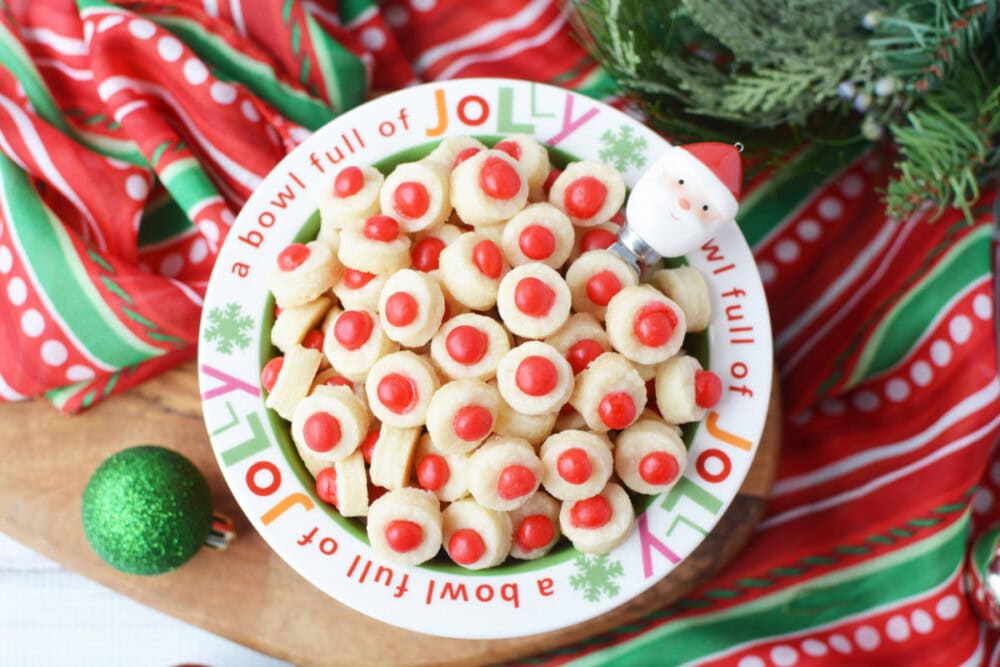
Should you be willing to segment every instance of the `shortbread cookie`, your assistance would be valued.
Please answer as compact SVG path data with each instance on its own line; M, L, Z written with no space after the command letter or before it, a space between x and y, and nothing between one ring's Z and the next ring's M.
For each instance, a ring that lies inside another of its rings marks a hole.
M537 448L553 431L558 416L555 412L536 415L530 415L513 409L501 398L494 432L507 437L524 439Z
M574 390L570 403L582 416L591 430L598 432L623 429L634 423L646 404L646 390L645 383L633 366L624 356L610 352L601 355L577 376Z
M709 323L711 315L711 303L707 286L704 279L697 269L689 266L685 266L672 269L664 269L654 273L651 282L669 298L679 305L685 315L686 329L690 332L700 332L705 330Z
M477 233L495 243L498 248L502 248L503 233L507 223L501 222L501 223L489 225L480 225L474 228Z
M321 221L321 236L328 230L338 230L348 226L356 226L360 222L377 213L379 209L379 195L384 179L381 173L372 166L347 166L340 169L333 178L330 185L321 189L319 196L319 210Z
M381 327L378 316L372 312L364 310L344 310L328 321L324 333L325 337L323 351L335 369L345 377L353 381L361 381L366 378L370 369L380 358L397 350L399 346L386 336Z
M406 488L391 491L374 501L369 508L367 523L368 538L373 550L378 556L403 565L417 565L434 557L440 549L442 542L442 518L438 500L432 493L419 489Z
M606 315L607 332L613 348L633 361L643 364L657 364L670 358L680 350L686 330L686 320L683 312L677 304L649 284L623 288L609 303Z
M289 349L285 355L271 360L262 371L262 383L268 392L265 405L284 419L291 421L296 407L307 395L312 385L312 381L318 371L323 355L319 351L296 345Z
M380 294L388 278L386 274L379 275L346 267L343 274L333 287L333 292L340 302L344 309L361 309L377 313Z
M544 189L544 184L550 170L550 163L548 153L545 147L532 137L524 134L512 134L493 146L493 150L504 151L517 162L528 185L528 197L530 201L543 201L547 198Z
M604 329L594 315L587 313L577 313L572 315L560 329L550 336L545 338L544 342L551 345L568 360L573 370L574 374L578 374L600 355L611 350L610 342Z
M467 453L475 449L493 432L499 411L500 397L495 387L477 379L463 379L449 382L441 386L431 399L426 418L427 429L436 447L448 453Z
M388 337L407 347L419 347L427 343L438 330L442 322L445 308L444 296L436 279L422 272L406 269L395 273L387 281L382 291L379 303L380 320L383 329Z
M369 419L364 407L350 389L342 386L319 386L310 395L299 402L294 411L291 426L292 439L309 469L326 467L353 454L368 431Z
M446 453L435 446L430 434L426 433L419 438L414 459L414 480L419 487L432 492L443 502L451 502L468 494L468 455L463 453Z
M568 319L571 306L570 288L556 270L541 263L531 263L514 268L501 280L497 295L497 306L502 321L513 334L526 338L542 338L556 332Z
M278 255L276 265L267 276L267 287L274 296L277 304L282 308L305 304L318 298L335 283L343 269L341 265L325 243L313 241L306 244L294 243L283 249Z
M470 313L457 315L446 321L432 339L430 353L433 361L442 374L451 379L471 378L485 380L494 377L500 360L510 349L509 335L500 323L487 316Z
M506 559L511 547L511 521L506 512L485 508L470 497L452 503L443 511L443 544L451 560L466 569L478 570L498 565Z
M338 256L345 266L361 271L374 274L389 274L408 267L410 262L410 239L407 234L401 233L399 224L394 218L384 215L376 215L368 218L358 229L346 229L342 231Z
M591 161L571 162L554 182L549 193L549 201L566 213L574 225L580 227L591 227L608 221L621 207L625 199L626 190L622 175L615 169L602 163Z
M477 232L466 232L442 251L439 258L439 268L441 281L450 294L461 303L474 310L488 310L495 305L500 280L509 268L498 245Z
M521 560L531 560L539 558L547 554L560 538L559 523L559 515L560 503L543 491L539 490L522 505L509 513L512 526L512 542L510 555Z
M605 319L607 307L613 297L617 295L621 290L638 284L638 276L632 267L616 253L605 250L598 250L585 253L576 259L569 267L566 274L566 282L572 294L572 306L575 311L589 313L601 320Z
M450 181L449 168L435 160L422 160L418 162L398 164L386 179L380 194L381 211L385 214L394 217L405 232L411 233L440 226L447 220L451 212Z
M420 428L403 428L384 423L379 426L378 434L373 442L370 457L370 474L372 483L383 488L395 490L406 487L410 482L413 463L417 442L420 432Z
M704 370L696 358L685 355L678 355L659 365L656 371L656 395L657 407L665 421L675 424L681 424L704 419L709 410L715 407L721 398L722 386L719 377L713 372Z
M332 301L328 297L322 296L314 300L300 305L283 308L272 327L270 338L272 344L283 352L287 352L293 346L302 343L307 334L314 329L323 318L332 305ZM309 348L313 345L304 345Z
M611 477L614 465L609 441L597 434L581 430L569 430L552 435L542 444L539 454L543 467L543 478L542 483L548 493L561 500L577 500L591 497L599 493Z
M346 517L367 516L369 504L368 487L368 481L365 464L362 453L356 450L349 456L334 463L334 469L336 477L336 505L340 513Z
M456 211L465 223L473 226L497 224L510 218L523 208L527 200L528 192L527 181L516 161L503 151L486 150L478 152L456 166L451 173L451 201Z
M510 511L520 506L537 490L542 478L542 465L530 443L522 439L493 436L471 455L468 463L469 485L472 496L483 506L500 511Z
M325 370L322 370L315 376L310 393L320 386L343 386L349 388L356 396L363 406L370 421L373 417L367 403L367 397L365 393L363 383L357 383L352 381L340 374L336 369L329 368Z
M601 493L590 498L564 502L560 511L560 526L563 534L568 537L578 551L590 554L603 554L609 552L624 542L630 533L635 518L633 506L627 494L621 486L610 481Z
M557 433L569 430L582 430L587 428L587 424L582 415L575 409L571 405L567 404L559 413L555 424L553 428L553 432Z
M539 262L558 270L570 256L575 240L575 231L567 216L560 210L548 203L536 203L528 206L502 226L502 238L501 243L505 256L513 267L533 262Z
M445 224L430 230L425 230L415 235L410 251L411 257L411 268L427 273L438 276L439 262L440 255L444 248L457 240L463 231L453 224Z
M505 402L513 409L531 415L557 412L567 401L573 392L574 378L569 362L551 346L538 341L528 341L511 350L501 359L497 369L498 389Z
M316 240L325 244L334 256L338 255L340 240L340 230L335 228L323 227L321 227Z
M447 137L441 141L428 156L426 160L434 160L443 164L450 170L473 155L488 148L474 137L465 136Z
M584 253L597 250L608 250L617 240L617 235L619 231L619 227L613 223L607 222L591 227L576 227L575 241L570 257L571 262Z
M687 464L687 451L678 433L669 425L657 418L643 418L618 435L615 450L615 471L624 485L636 492L646 494L660 494L668 491L677 483Z
M431 364L423 357L408 351L400 351L385 356L378 360L369 372L365 385L369 404L373 413L382 423L400 427L416 427L424 424L431 399L439 386L438 378Z

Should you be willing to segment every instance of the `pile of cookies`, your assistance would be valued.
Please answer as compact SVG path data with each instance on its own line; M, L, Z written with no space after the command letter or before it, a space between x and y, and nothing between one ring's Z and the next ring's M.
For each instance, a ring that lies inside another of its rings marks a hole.
M719 378L680 350L686 332L704 330L711 316L706 286L698 272L688 267L656 271L648 285L609 247L615 240L626 190L622 175L607 165L586 160L553 169L546 148L529 136L511 136L490 148L470 137L445 139L425 160L397 165L387 177L369 166L341 167L319 201L321 228L317 240L282 249L267 282L278 306L270 340L283 354L270 360L261 373L269 407L291 423L291 437L316 483L317 495L347 517L366 517L369 543L384 558L413 566L436 556L443 546L452 562L473 570L496 566L507 558L532 559L545 555L564 535L583 553L606 553L627 539L635 519L627 489L644 495L667 492L682 475L687 459L678 424L702 419L722 395Z

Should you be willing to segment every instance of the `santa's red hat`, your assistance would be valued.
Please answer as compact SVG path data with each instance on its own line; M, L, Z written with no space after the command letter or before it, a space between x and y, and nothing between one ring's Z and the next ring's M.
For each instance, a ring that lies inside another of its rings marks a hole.
M733 145L716 142L703 142L680 146L708 168L730 192L738 202L740 198L742 178L742 164L739 150Z

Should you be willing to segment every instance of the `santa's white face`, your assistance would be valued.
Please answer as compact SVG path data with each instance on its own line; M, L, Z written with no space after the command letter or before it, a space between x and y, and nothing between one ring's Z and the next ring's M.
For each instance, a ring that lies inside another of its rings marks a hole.
M639 236L662 256L673 257L686 254L708 240L719 225L734 219L739 207L735 197L703 163L682 148L674 146L656 161L643 175L630 194L626 209L627 222Z

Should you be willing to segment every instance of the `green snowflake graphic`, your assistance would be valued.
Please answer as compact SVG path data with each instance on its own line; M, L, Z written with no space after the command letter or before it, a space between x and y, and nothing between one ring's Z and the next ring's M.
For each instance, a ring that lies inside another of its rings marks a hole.
M617 134L609 129L600 137L603 147L599 154L601 160L612 165L619 171L625 171L630 164L640 169L645 163L645 151L647 143L645 138L637 136L631 126L626 125L620 127Z
M215 342L216 351L222 354L231 354L234 349L244 349L252 342L248 334L254 322L249 316L244 316L239 305L235 303L229 303L223 308L214 308L207 314L210 325L206 330L204 336L206 341Z
M584 599L591 602L596 602L606 595L609 599L618 594L620 587L614 580L623 575L623 568L620 561L609 561L609 556L605 554L590 558L581 554L573 561L578 573L570 577L570 584L573 590L582 591Z

